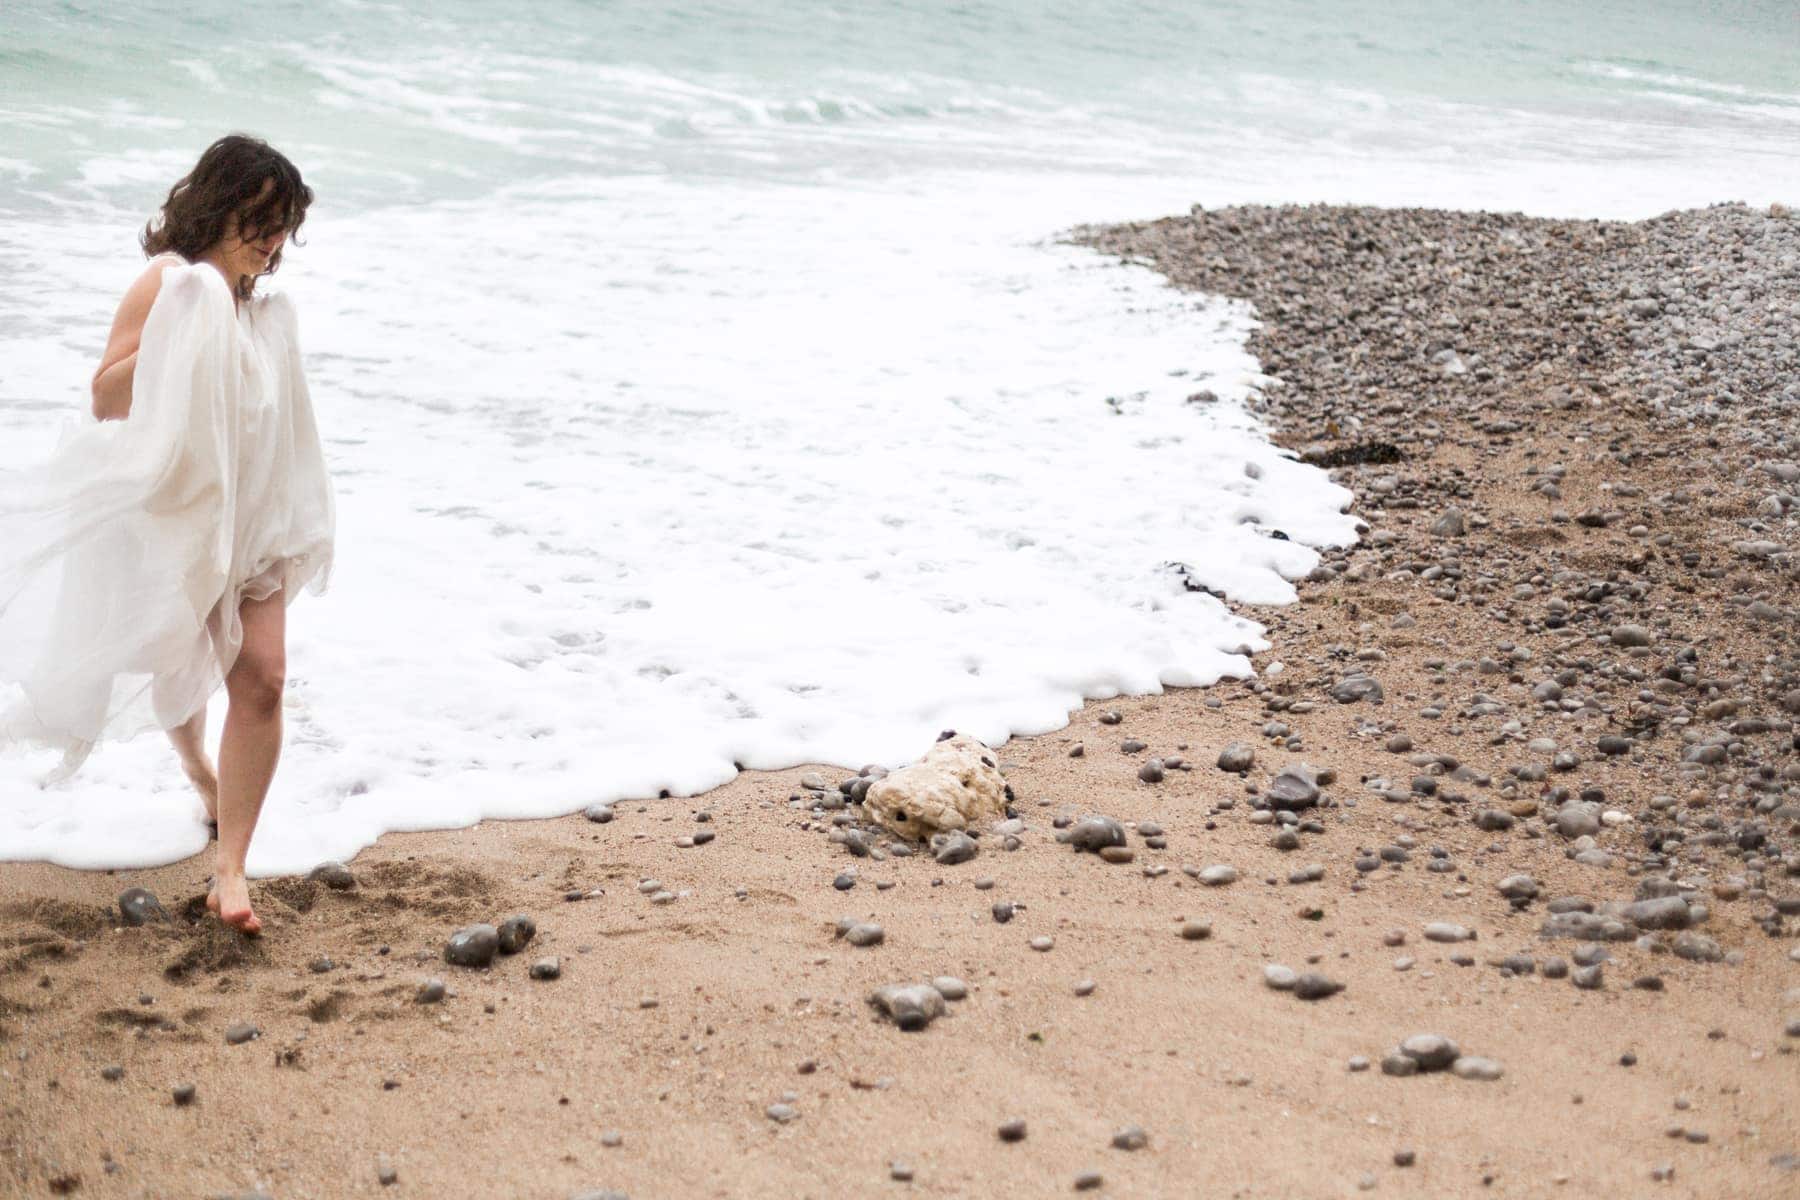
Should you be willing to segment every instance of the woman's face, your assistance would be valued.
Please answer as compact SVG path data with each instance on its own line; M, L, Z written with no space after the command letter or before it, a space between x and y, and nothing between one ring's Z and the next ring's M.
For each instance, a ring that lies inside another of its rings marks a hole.
M256 199L247 204L228 220L222 247L226 267L233 276L243 275L256 276L267 270L270 259L286 240L286 230L279 227L267 230L243 227L243 219L255 210L257 204L274 187L274 180L268 180Z

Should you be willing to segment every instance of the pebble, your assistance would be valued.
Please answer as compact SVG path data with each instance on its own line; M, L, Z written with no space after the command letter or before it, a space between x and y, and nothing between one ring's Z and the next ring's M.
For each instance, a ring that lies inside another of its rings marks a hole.
M534 961L529 970L530 977L535 980L546 981L558 979L561 973L560 957L550 956Z
M1297 998L1310 1001L1326 998L1344 990L1344 984L1316 972L1303 972L1296 978L1292 991Z
M1228 885L1238 880L1239 873L1235 867L1227 864L1216 864L1207 867L1200 871L1197 877L1203 884L1214 887Z
M1027 1126L1025 1120L1018 1118L1012 1118L1003 1122L998 1126L997 1135L1001 1141L1008 1143L1016 1143L1024 1140L1027 1134Z
M967 986L965 982L955 976L935 976L931 982L931 986L941 994L947 1001L959 1001L967 997Z
M416 1002L422 1004L435 1004L440 1002L445 998L447 991L446 985L442 979L432 978L421 984L415 998Z
M1145 1148L1148 1143L1147 1133L1139 1126L1131 1125L1118 1130L1112 1135L1111 1144L1113 1148L1128 1151L1135 1151Z
M1076 851L1097 852L1108 846L1124 846L1126 842L1126 833L1121 823L1109 817L1101 815L1091 815L1078 822L1068 831L1067 839Z
M885 933L880 925L866 922L852 925L843 935L845 941L856 947L867 947L877 945L884 941Z
M475 968L487 967L493 961L499 949L499 934L497 928L490 924L472 924L456 931L447 942L444 951L444 959L453 965Z
M614 818L614 811L611 805L605 804L594 804L584 809L584 815L589 822L600 823L610 823Z
M346 891L355 887L356 880L354 875L344 863L333 861L329 861L315 866L306 877L309 881L319 884L332 891Z
M496 944L499 953L510 955L520 951L532 940L536 932L535 921L527 914L517 914L504 919L497 928Z
M779 1124L787 1124L798 1118L799 1112L792 1104L778 1102L768 1106L765 1110L767 1118Z
M232 1045L239 1045L260 1037L262 1032L256 1025L246 1022L239 1022L229 1025L226 1029L224 1035L225 1043Z
M965 832L959 831L935 834L931 840L931 847L934 860L941 865L957 865L975 858L979 852L979 847L975 840Z
M196 1086L191 1083L184 1083L173 1086L171 1094L173 1102L177 1107L185 1107L192 1104L196 1097L197 1091Z
M1221 770L1231 773L1243 774L1251 768L1255 759L1255 753L1252 747L1242 742L1234 741L1221 750L1217 760L1217 767Z
M911 1164L903 1160L896 1159L891 1162L889 1170L891 1179L900 1182L909 1182L913 1180L915 1175L914 1169Z
M1209 921L1196 919L1191 919L1183 923L1180 930L1180 935L1183 940L1193 941L1204 940L1211 937L1213 927Z
M1426 925L1423 930L1423 936L1430 941L1442 943L1452 943L1475 939L1476 933L1460 925L1444 922L1434 922Z
M1422 1070L1431 1071L1447 1069L1460 1056L1460 1050L1453 1041L1439 1034L1424 1033L1410 1036L1401 1043L1399 1051L1417 1062Z
M1459 1078L1468 1080L1491 1081L1499 1079L1503 1073L1501 1065L1492 1059L1475 1056L1463 1056L1456 1059L1451 1065L1451 1072Z
M1265 985L1273 990L1284 991L1292 990L1297 983L1298 975L1293 969L1281 964L1272 963L1265 965L1263 972Z
M1054 948L1054 938L1049 935L1040 935L1030 939L1029 945L1034 951L1047 952Z
M153 892L143 887L132 887L121 892L117 900L123 924L128 927L139 927L152 922L165 923L169 920L167 913Z
M1099 1189L1103 1184L1103 1176L1099 1171L1088 1170L1075 1175L1073 1186L1075 1191L1086 1191Z
M870 1003L886 1015L905 1032L921 1031L946 1012L945 997L933 986L922 984L891 984L877 989L869 997Z

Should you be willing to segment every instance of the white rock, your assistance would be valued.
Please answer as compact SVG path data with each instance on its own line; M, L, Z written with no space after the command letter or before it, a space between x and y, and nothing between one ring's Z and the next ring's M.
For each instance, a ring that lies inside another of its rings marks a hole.
M1005 818L1005 785L991 750L973 737L957 735L934 744L918 762L890 773L869 787L863 802L866 812L891 832L912 839L924 839L936 832L986 828Z

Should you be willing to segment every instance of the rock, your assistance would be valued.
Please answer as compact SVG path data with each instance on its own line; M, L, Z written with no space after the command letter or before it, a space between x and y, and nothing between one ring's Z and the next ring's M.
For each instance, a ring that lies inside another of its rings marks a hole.
M864 812L892 833L915 840L925 840L934 832L985 828L1006 816L1006 785L991 749L975 739L962 734L936 742L916 763L892 772L868 787L863 799Z
M941 865L957 865L975 858L979 852L979 846L973 838L960 830L933 834L930 843L934 859Z
M872 923L858 923L851 926L843 935L845 941L856 947L867 947L880 944L885 938L884 930L880 925Z
M307 875L308 880L335 891L345 891L353 889L357 883L355 877L345 864L334 861L318 864Z
M1025 1139L1027 1132L1027 1125L1023 1119L1014 1118L1002 1122L997 1129L997 1135L1001 1141L1008 1143L1016 1143Z
M1325 998L1344 990L1345 985L1316 972L1304 972L1297 977L1292 990L1294 995L1303 1000L1311 1001Z
M1120 864L1132 862L1136 854L1129 846L1107 845L1102 847L1097 851L1100 857L1110 863Z
M1131 1125L1118 1130L1112 1135L1111 1144L1113 1148L1128 1151L1135 1151L1145 1148L1148 1143L1147 1133L1139 1126Z
M1229 885L1239 879L1239 873L1235 867L1224 864L1216 864L1207 867L1200 871L1197 877L1201 883L1213 887Z
M1270 808L1279 811L1300 811L1316 806L1321 792L1310 774L1306 773L1295 767L1283 768L1271 782L1264 796Z
M1040 935L1031 938L1028 944L1033 951L1048 952L1054 948L1054 938L1049 935Z
M1272 963L1265 965L1263 973L1266 986L1273 990L1290 991L1295 987L1298 979L1297 973L1285 965Z
M1500 894L1509 900L1518 901L1528 901L1539 896L1539 886L1533 877L1528 874L1518 873L1506 877L1499 881L1497 888Z
M799 1112L793 1105L779 1102L769 1105L765 1110L766 1117L780 1125L790 1123L799 1117Z
M1487 809L1479 813L1476 819L1476 824L1479 829L1489 832L1498 832L1511 829L1517 821L1510 813L1501 810Z
M932 979L931 984L947 1001L958 1001L964 999L967 994L967 985L960 978L949 976L939 976Z
M435 1004L441 1002L447 994L447 989L443 979L431 978L422 983L415 997L415 1002L422 1004Z
M1563 837L1571 839L1597 834L1601 827L1599 805L1587 803L1570 803L1559 810L1553 819L1556 829Z
M1254 763L1255 753L1252 747L1242 742L1234 741L1221 750L1217 760L1218 769L1228 772L1240 774L1247 773Z
M1417 1060L1396 1050L1384 1056L1381 1061L1381 1070L1384 1075L1399 1077L1415 1075L1420 1069Z
M185 1107L191 1105L196 1097L197 1090L195 1085L191 1083L184 1083L173 1086L171 1094L173 1103L178 1107Z
M1460 1056L1460 1050L1454 1042L1442 1035L1426 1033L1413 1035L1404 1040L1399 1048L1399 1052L1416 1061L1422 1071L1446 1070Z
M1627 920L1643 929L1686 929L1693 919L1688 904L1679 896L1665 896L1634 902L1626 906L1622 915Z
M1692 932L1681 932L1675 937L1672 944L1672 951L1677 957L1690 961L1711 963L1722 961L1725 955L1718 942L1707 936Z
M1183 940L1195 941L1209 939L1212 933L1212 927L1210 921L1200 920L1189 920L1184 922L1180 930L1180 935Z
M1613 644L1622 647L1648 647L1651 642L1651 634L1644 626L1629 624L1622 624L1611 629L1610 638Z
M869 1002L886 1015L904 1031L920 1031L946 1012L945 998L935 987L923 984L890 984L875 990L869 997Z
M614 811L612 806L608 804L594 804L584 809L584 815L589 822L600 823L610 823L614 818Z
M1138 780L1148 783L1161 783L1166 775L1164 765L1161 759L1151 758L1141 765L1137 773Z
M1079 1173L1074 1177L1073 1187L1075 1191L1084 1191L1095 1190L1101 1187L1104 1181L1102 1173L1092 1170L1087 1170Z
M1359 673L1346 676L1331 689L1331 697L1340 703L1351 703L1366 700L1376 704L1383 700L1383 690L1379 682L1369 675Z
M134 887L124 890L118 897L117 901L124 926L137 927L153 922L165 923L170 919L157 898L150 890L142 887Z
M1592 965L1578 968L1572 973L1572 981L1576 987L1585 990L1600 990L1603 986L1603 967L1597 963ZM1546 968L1546 976L1550 972Z
M555 956L549 956L533 962L529 970L530 977L535 980L546 981L558 979L561 973L560 958Z
M499 953L509 955L517 953L531 941L536 932L535 921L527 914L517 914L507 918L498 926L496 943Z
M1121 823L1112 818L1101 815L1091 815L1076 823L1068 832L1067 839L1076 851L1097 852L1107 846L1124 846L1126 842L1126 833Z
M260 1037L262 1032L256 1025L246 1022L237 1022L228 1026L224 1034L224 1041L230 1045L240 1045Z
M1428 940L1441 943L1458 942L1476 939L1476 933L1460 925L1446 922L1434 922L1426 925L1423 930L1423 936Z
M1458 1058L1451 1064L1450 1071L1459 1078L1470 1080L1491 1081L1499 1079L1502 1074L1501 1064L1491 1059L1474 1056L1463 1056Z
M1464 514L1461 509L1453 507L1446 510L1431 526L1431 532L1435 537L1459 538L1464 536L1466 531Z
M447 942L444 952L444 959L453 965L475 968L487 967L498 953L499 934L495 926L488 924L472 924L456 931Z

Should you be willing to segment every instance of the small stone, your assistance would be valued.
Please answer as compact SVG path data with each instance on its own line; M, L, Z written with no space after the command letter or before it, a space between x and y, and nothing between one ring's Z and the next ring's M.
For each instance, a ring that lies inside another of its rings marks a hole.
M915 1174L914 1169L907 1161L895 1159L890 1163L890 1178L899 1182L909 1182L913 1180Z
M1030 949L1041 952L1047 952L1054 948L1054 938L1048 935L1039 935L1029 940Z
M334 891L347 891L355 887L356 879L346 865L340 862L330 861L315 866L307 875L308 880Z
M960 978L949 976L939 976L932 979L931 986L941 994L947 1001L959 1001L967 997L967 986Z
M1585 990L1600 990L1603 986L1603 969L1600 963L1575 969L1572 976L1572 981L1576 987ZM1547 967L1546 975L1550 974Z
M1293 989L1293 994L1299 999L1311 1001L1325 998L1342 991L1345 985L1316 972L1304 972L1297 977Z
M1392 1159L1395 1166L1404 1168L1413 1166L1416 1161L1416 1151L1410 1148L1395 1149Z
M1211 937L1213 927L1209 921L1196 919L1192 919L1184 922L1180 930L1180 935L1183 940L1193 941L1204 940Z
M1023 1119L1015 1118L1004 1121L998 1126L997 1133L1000 1140L1007 1143L1016 1143L1025 1139L1027 1132L1027 1125Z
M869 996L870 1003L889 1017L904 1031L912 1032L922 1030L946 1011L945 998L936 988L921 984L891 984L878 989Z
M1147 1132L1138 1126L1132 1125L1118 1130L1112 1135L1111 1144L1113 1148L1128 1151L1142 1150L1148 1143Z
M600 823L610 823L614 818L614 810L610 804L594 804L584 809L584 815L589 822Z
M558 979L561 973L560 959L555 956L549 956L533 962L529 970L530 977L535 980L546 981Z
M1093 979L1083 979L1076 982L1073 986L1073 993L1078 997L1085 997L1092 994L1096 990L1097 984Z
M448 989L442 979L432 978L427 980L421 985L416 994L415 1001L421 1004L436 1004L444 1000Z
M378 1183L382 1186L391 1186L399 1180L397 1170L385 1154L377 1155L376 1173Z
M487 924L472 924L456 931L447 942L444 952L444 959L453 965L475 968L485 967L492 962L498 950L499 935L495 926Z
M1126 842L1126 833L1122 825L1112 818L1100 815L1091 815L1076 823L1069 831L1067 839L1076 851L1097 852L1107 846L1124 846Z
M110 1082L117 1082L123 1079L125 1074L124 1067L116 1064L103 1067L100 1073L103 1080Z
M1103 1176L1099 1171L1088 1170L1080 1173L1075 1176L1073 1187L1077 1191L1087 1191L1099 1189L1103 1184Z
M536 929L534 920L527 914L517 914L507 918L498 925L496 943L499 953L509 955L517 953L535 937Z
M1417 1061L1422 1070L1431 1071L1447 1069L1460 1056L1460 1050L1454 1042L1442 1035L1426 1033L1413 1035L1401 1043L1400 1052Z
M864 922L852 925L843 935L845 941L856 947L867 947L877 945L883 942L885 935L883 928L877 924Z
M1460 1056L1450 1066L1451 1072L1459 1078L1468 1080L1491 1081L1499 1079L1503 1073L1501 1065L1492 1059L1474 1056Z
M1016 905L1011 902L997 902L991 906L991 914L994 921L1001 924L1009 923L1016 914Z
M1254 763L1255 753L1252 747L1242 742L1235 741L1228 744L1220 753L1217 760L1217 765L1220 770L1232 773L1242 774L1248 771Z
M227 1044L238 1045L245 1043L261 1036L261 1031L256 1025L246 1022L239 1022L229 1025L225 1031L224 1038Z
M166 923L169 918L156 896L150 890L140 887L133 887L123 891L118 897L117 901L124 926L137 927L153 922Z
M1381 1070L1384 1075L1399 1077L1415 1075L1420 1069L1416 1060L1396 1050L1385 1055L1381 1061Z
M1380 684L1370 676L1358 673L1347 676L1331 689L1332 698L1340 703L1353 703L1365 700L1378 704L1383 698L1383 690Z
M173 1102L177 1107L185 1107L192 1104L196 1097L197 1091L196 1086L191 1083L184 1083L173 1086L171 1095Z
M1294 970L1282 964L1273 963L1265 965L1263 972L1265 985L1271 989L1281 991L1291 991L1295 986L1299 977Z
M1279 811L1299 811L1313 807L1317 804L1320 794L1319 788L1313 779L1296 768L1291 767L1283 770L1271 782L1265 794L1265 798L1270 808Z
M779 1124L787 1124L798 1118L799 1114L798 1110L791 1104L778 1102L770 1105L764 1110L767 1118Z
M1152 758L1143 763L1136 774L1139 780L1148 783L1161 783L1166 775L1163 763L1160 759Z
M1477 934L1463 926L1446 922L1434 922L1426 925L1422 931L1426 940L1443 943L1452 943L1475 939Z
M1207 867L1200 871L1197 877L1205 885L1214 887L1228 885L1236 881L1240 877L1236 867L1224 864L1216 864Z
M957 865L975 858L979 852L979 847L975 840L966 833L959 830L934 835L930 841L934 860L941 865Z

